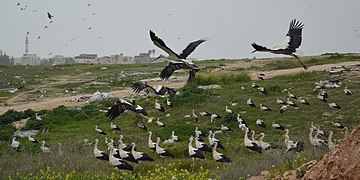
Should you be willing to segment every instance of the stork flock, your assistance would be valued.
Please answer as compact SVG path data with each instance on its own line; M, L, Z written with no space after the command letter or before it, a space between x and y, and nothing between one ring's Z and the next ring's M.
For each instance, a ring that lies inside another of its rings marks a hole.
M212 158L217 162L226 163L232 163L231 158L219 152L228 147L215 137L217 133L233 133L240 132L243 137L242 143L246 149L257 154L261 154L269 151L284 150L285 153L292 152L297 153L303 151L305 147L305 140L290 140L289 129L285 126L278 123L272 122L271 126L264 120L260 119L250 122L230 108L239 104L236 102L229 102L230 106L225 105L223 113L206 111L192 107L192 113L188 117L192 118L195 124L206 117L207 123L212 124L225 116L236 115L236 121L229 123L237 123L239 128L238 130L222 125L207 132L200 131L200 128L196 127L193 134L186 134L188 142L188 157L193 159L193 164L192 168L194 168L195 159L206 159L206 153L212 154ZM152 150L156 156L161 158L163 163L165 158L176 158L173 153L166 149L163 144L172 143L177 143L183 141L176 135L176 128L171 129L171 134L169 139L164 140L161 145L161 137L152 138L153 132L146 124L151 124L156 119L157 126L163 128L170 128L158 118L149 116L147 110L133 99L127 100L121 99L111 106L105 114L111 120L115 120L125 112L138 119L137 126L141 131L146 132L148 148ZM105 138L104 146L107 146L107 151L103 150L99 150L99 138L96 138L92 144L94 145L93 152L96 159L108 161L111 166L120 169L132 171L134 169L132 163L138 164L142 161L156 161L155 156L151 157L147 154L141 151L137 151L135 142L126 145L123 141L124 136L120 134L116 144L114 139ZM193 80L196 74L201 69L193 63L185 60L199 45L209 40L205 38L192 42L179 54L170 49L154 32L150 30L150 38L155 45L166 52L168 56L161 55L157 58L164 58L170 60L169 64L160 72L160 78L167 80L177 70L186 68L189 72L188 82ZM289 55L295 57L300 63L304 69L308 69L300 60L301 53L295 50L301 45L303 24L295 19L291 21L288 32L283 42L273 48L269 48L253 43L254 52L258 51ZM154 108L155 112L161 114L176 108L176 104L170 101L172 97L180 94L176 89L163 86L159 86L155 88L143 82L137 82L133 84L132 89L135 93L146 92L147 103L149 98L155 98ZM326 134L315 124L311 123L309 129L309 142L313 147L326 151L334 149L335 145L332 141L333 131L329 131L327 140L319 139ZM279 97L274 99L274 103L279 105L278 111L279 115L286 113L287 109L291 108L298 109L304 106L312 106L305 97L299 97L287 90L285 90L287 96L285 101ZM284 144L282 144L264 141L266 135L262 131L266 128L271 128L276 132L281 132L283 137ZM246 105L250 108L258 108L263 114L270 113L274 113L276 107L270 107L260 102L255 102L252 98L247 98ZM326 102L329 96L324 89L320 89L316 98L327 103L330 108L341 109L340 105L334 102ZM256 89L265 96L270 92L266 89L253 82L250 87ZM348 128L338 122L332 122L332 125L336 128L347 132ZM45 147L45 141L42 141L40 149L45 153L51 152L51 148ZM101 136L105 136L108 134L96 125L95 132ZM111 122L110 129L116 132L122 132L120 127ZM258 126L260 132L257 136L255 130L250 128L249 124L253 124ZM11 146L15 148L19 147L19 142L14 137ZM352 91L345 87L344 92L345 95L353 95ZM29 136L29 142L38 143L35 139ZM259 79L264 80L265 74L261 72ZM161 98L166 98L166 101L159 102ZM242 91L246 88L242 86ZM207 143L204 141L207 137Z

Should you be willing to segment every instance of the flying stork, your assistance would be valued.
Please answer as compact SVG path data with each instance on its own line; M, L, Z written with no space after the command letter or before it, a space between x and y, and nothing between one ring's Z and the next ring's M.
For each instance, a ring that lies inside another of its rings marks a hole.
M177 91L175 89L159 85L155 90L155 88L151 86L146 83L140 81L135 83L131 86L132 90L136 93L138 93L145 89L148 93L149 96L158 96L162 97L166 95L172 95L176 93Z
M288 32L285 37L285 38L282 43L272 48L268 48L263 46L261 46L255 43L252 43L252 45L255 49L252 53L256 52L257 51L269 52L275 54L281 54L288 55L292 56L298 60L304 69L308 68L300 61L299 57L300 57L302 53L295 50L301 45L302 39L302 30L304 25L302 22L298 21L294 18L290 23Z
M155 59L164 58L171 60L172 62L169 63L162 71L160 77L163 79L168 79L174 71L175 71L179 69L189 69L189 77L188 81L190 81L195 77L195 73L199 71L200 70L197 66L192 63L185 60L187 57L189 55L195 50L197 46L206 41L208 40L206 39L202 39L192 42L184 49L180 55L176 53L168 47L167 46L164 41L157 36L156 36L154 32L150 30L150 37L152 41L156 46L165 51L168 55L167 57L166 57L162 55Z
M144 108L138 105L136 107L132 104L125 100L121 99L107 111L106 115L109 119L113 120L120 115L125 112L129 113L129 114L140 118L145 117L148 115Z

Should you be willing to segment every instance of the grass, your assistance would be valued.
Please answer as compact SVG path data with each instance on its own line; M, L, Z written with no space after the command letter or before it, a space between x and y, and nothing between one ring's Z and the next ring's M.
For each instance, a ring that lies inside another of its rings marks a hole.
M27 129L37 128L41 132L34 138L46 141L46 146L51 147L54 153L50 155L42 154L38 145L30 143L26 138L16 138L22 144L19 150L10 149L11 136L6 136L0 142L0 157L3 164L0 169L0 179L6 179L10 176L17 179L27 177L45 177L49 174L56 176L59 172L61 177L68 176L85 179L90 177L111 179L112 176L133 178L152 177L152 172L167 180L175 170L187 172L191 175L203 175L208 171L215 174L207 174L204 178L210 177L224 179L231 179L246 178L250 175L258 175L261 171L268 170L274 173L294 169L311 160L320 160L326 152L311 148L308 142L308 130L310 122L321 125L321 129L325 131L334 130L334 139L340 140L345 136L331 125L331 121L337 121L347 126L351 129L359 124L360 120L358 93L360 76L341 74L337 75L341 79L343 84L342 88L327 89L329 96L328 102L335 102L342 106L341 110L330 109L328 105L316 99L316 94L313 90L315 81L330 79L330 74L323 72L307 72L286 76L281 76L263 81L253 81L269 90L269 95L263 95L256 89L250 87L251 79L240 71L236 72L218 74L201 72L193 82L180 89L180 95L169 97L175 107L166 109L165 113L157 112L153 107L156 98L150 98L149 103L143 99L136 100L139 104L146 108L150 116L159 117L168 127L160 128L155 123L146 124L153 133L153 139L160 137L162 141L169 138L173 129L183 142L172 144L160 144L174 154L176 159L165 159L167 171L161 168L161 159L147 148L147 133L136 127L137 120L125 113L113 121L123 130L119 133L109 129L110 122L99 109L104 109L113 104L114 100L85 106L80 108L65 107L61 106L52 110L45 110L38 113L45 115L42 122L35 121L34 112L28 111L26 116L22 114L16 116L21 117L30 117ZM126 175L111 168L108 163L99 161L94 158L92 152L92 146L84 146L82 141L86 138L92 141L96 138L100 140L99 149L105 150L104 137L95 133L95 124L108 133L107 138L117 139L122 133L125 137L124 142L128 143L135 142L139 151L145 152L156 159L154 163L146 162L142 165L134 165L135 171ZM284 155L284 149L260 154L250 153L243 145L243 134L239 131L237 122L225 114L224 107L232 101L237 101L238 105L230 108L236 113L241 113L251 128L258 133L262 132L266 134L265 141L274 142L284 147L281 137L282 133L271 128L271 122L279 123L287 127L290 131L290 140L303 140L306 144L305 151L298 155L289 153ZM236 130L232 133L224 133L215 135L226 148L219 151L232 159L233 163L220 165L213 160L211 154L206 153L206 160L195 161L195 172L191 173L192 160L188 157L187 146L187 140L197 126L204 131L219 129L221 123ZM304 97L310 102L310 106L299 105L299 109L290 108L283 114L278 113L279 105L275 103L276 96L286 100L287 93L281 91L286 88L296 95ZM193 108L196 112L207 111L220 114L223 118L211 124L208 117L200 117L199 122L183 116L191 113ZM261 103L267 105L275 111L269 112L262 112L258 108L251 108L246 105L247 98L253 99L257 106ZM61 66L66 69L72 69L75 74L96 69L100 67L79 65L80 72L75 71L72 66ZM197 85L206 85L215 83L221 85L221 89L206 90L198 89ZM354 91L354 96L345 96L342 91L344 85ZM263 119L268 127L264 129L257 126L254 121L259 118ZM58 143L63 144L64 157L57 153ZM145 70L148 66L139 65L141 67L129 66L129 70L141 69ZM14 130L1 125L1 130L6 129L6 134L11 134ZM223 61L208 64L219 66ZM117 71L115 67L108 66L108 70ZM59 71L58 67L51 67L51 71ZM48 133L41 133L44 128L48 129ZM172 114L168 119L164 116L168 113ZM160 69L160 64L151 65ZM164 99L159 99L160 103L164 104ZM15 119L6 120L6 124ZM48 79L56 79L49 75Z

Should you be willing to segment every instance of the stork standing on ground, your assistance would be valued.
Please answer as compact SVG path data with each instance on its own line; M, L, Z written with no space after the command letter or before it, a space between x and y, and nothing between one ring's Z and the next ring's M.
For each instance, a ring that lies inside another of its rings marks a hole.
M166 98L166 105L171 108L173 108L173 104L172 103L169 99L170 98Z
M299 102L302 104L306 105L310 105L310 103L303 98L301 97L299 97L298 99L298 103Z
M345 86L344 90L344 94L347 95L353 95L353 92L346 87L348 86Z
M99 129L97 125L95 125L95 131L100 134L105 135L106 135L106 132L102 131L104 130Z
M229 131L233 131L233 129L229 128L230 127L224 126L222 123L220 129L220 130L224 132Z
M282 100L278 98L276 98L276 103L283 105L286 105L286 103Z
M226 163L227 162L231 163L231 162L230 158L229 158L223 154L216 151L218 144L219 143L215 142L211 145L213 146L212 151L213 159L218 162Z
M33 143L38 143L38 142L35 138L31 137L30 133L28 136L27 136L29 141Z
M266 151L274 149L279 149L280 147L278 145L271 142L264 142L263 140L265 136L265 134L264 133L260 133L259 135L258 142L259 140L259 144L262 149L262 150Z
M194 109L192 109L192 118L196 120L197 121L198 121L198 117L195 113Z
M11 145L12 148L18 148L20 144L20 142L18 141L16 141L16 137L13 137Z
M272 122L272 127L276 129L278 129L284 131L285 129L282 125Z
M257 125L263 128L266 128L266 125L263 120L259 119L257 119L256 122Z
M286 153L290 151L300 152L304 150L304 142L302 141L293 141L289 139L289 131L290 130L286 129L284 131L284 142L286 146L286 150L285 153Z
M246 148L252 151L259 152L257 153L262 153L262 151L261 147L257 145L254 141L252 141L248 138L248 134L249 130L247 127L245 130L244 140L244 144Z
M234 112L232 110L227 107L229 106L225 106L225 110L228 114L232 114Z
M200 115L203 116L211 116L211 113L204 111L203 112L199 112Z
M287 97L287 102L286 103L291 106L296 107L298 107L297 104L292 101L288 98Z
M260 110L263 111L271 111L271 109L267 107L262 104L260 104Z
M41 148L42 152L47 153L51 153L51 149L49 147L45 147L45 141L41 141L41 143L40 150Z
M211 148L206 144L203 142L199 141L199 137L197 134L194 138L196 148L204 152L206 151L207 152L211 152Z
M332 120L332 124L337 128L339 129L343 129L346 127L338 122L333 122Z
M143 152L139 152L135 151L135 148L136 146L134 142L132 142L131 145L131 153L135 160L138 161L154 161L154 159L149 156L145 153Z
M300 22L295 19L293 19L290 23L289 29L287 34L286 34L285 38L282 43L272 48L268 48L263 46L261 46L255 43L252 43L252 45L255 49L252 53L256 52L257 51L269 52L275 54L281 54L288 55L292 56L297 59L304 69L308 68L301 62L299 58L302 54L302 53L296 50L301 44L302 40L302 30L304 25Z
M167 46L164 41L157 36L156 36L154 32L150 30L150 37L152 41L156 46L165 51L168 55L167 57L166 57L162 55L155 59L164 58L174 61L169 63L169 65L164 68L161 73L160 77L163 79L168 79L174 71L178 70L179 69L189 69L189 77L188 81L190 81L195 77L196 71L197 73L200 69L194 64L185 60L196 48L198 46L202 43L208 40L206 39L202 39L192 42L183 50L181 54L176 53L168 47Z
M330 151L334 149L335 147L335 145L332 141L333 131L329 131L328 139L327 144Z
M163 148L162 149L159 145L160 141L160 137L157 137L157 140L155 146L156 153L162 158L162 164L164 164L164 158L166 157L170 157L174 158L174 155L167 150Z
M157 100L155 100L155 106L154 106L156 110L157 110L161 112L165 112L165 111L164 107L160 104L159 104Z
M208 140L209 144L214 144L214 142L217 142L217 146L222 149L224 149L224 147L219 140L215 138L215 134L210 130L208 133Z
M93 151L95 158L102 160L109 161L109 157L105 152L98 149L98 139L95 139L95 142L92 144L95 144L94 147Z
M156 151L156 143L152 141L151 137L152 135L152 131L149 131L148 142L148 147L154 151Z
M297 99L297 97L289 91L288 92L288 97L293 99Z
M114 157L114 155L115 151L113 147L110 147L109 161L110 165L119 169L130 170L128 171L133 171L133 166L132 166L125 161L119 158Z
M171 138L174 142L180 142L181 141L179 137L178 139L178 136L176 136L174 131L172 131Z
M247 105L249 105L251 107L256 107L255 103L251 100L251 99L250 97L247 101Z
M329 107L332 108L337 109L341 109L341 106L337 105L339 104L333 103L328 103Z
M202 151L198 149L193 147L192 144L193 140L193 136L190 136L189 141L188 148L188 152L190 156L191 157L192 157L193 164L192 165L192 171L194 171L195 162L195 158L200 159L205 159L205 155Z
M280 113L283 114L289 106L290 105L282 105L280 108Z
M158 117L156 122L159 127L166 127L166 125L158 120L160 119Z
M121 131L120 127L116 125L111 122L110 127L111 129Z
M219 119L222 117L220 115L216 114L212 114L210 117L210 122L214 122L215 119Z

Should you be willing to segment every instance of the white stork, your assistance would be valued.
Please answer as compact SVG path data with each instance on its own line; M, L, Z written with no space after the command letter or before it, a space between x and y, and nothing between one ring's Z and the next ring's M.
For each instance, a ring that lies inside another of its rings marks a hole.
M159 127L166 127L166 125L160 121L159 122L159 118L158 117L156 122Z
M109 161L109 157L105 152L98 149L98 141L100 140L96 139L94 140L96 141L92 144L95 144L94 147L93 151L95 158L102 160Z
M314 136L313 138L313 142L315 147L325 151L328 151L329 149L328 145L327 144L324 140L318 138L319 132L317 131Z
M353 92L350 90L345 86L344 90L344 94L347 95L353 95Z
M280 112L281 114L285 112L289 105L282 105L280 108Z
M172 131L171 138L174 142L180 142L181 141L179 137L178 139L178 136L176 136L174 131Z
M148 142L148 147L153 150L155 151L156 149L156 143L152 141L151 137L152 135L152 131L149 131Z
M35 113L35 116L36 120L37 120L41 121L42 120L41 116L38 115L38 113Z
M285 133L284 136L284 142L286 146L286 150L285 153L289 152L290 151L300 152L304 150L304 142L302 141L293 141L289 139L289 134L288 136L289 130L287 129L283 132Z
M38 143L38 141L34 138L30 136L32 135L28 134L28 136L27 136L29 141L33 143Z
M140 82L141 81L134 83L131 87L134 92L137 93L138 93L145 89L148 93L148 95L152 97L157 96L163 97L167 95L172 95L176 93L177 91L175 89L159 85L155 90L155 88L151 86L146 83Z
M298 102L302 103L300 104L310 105L310 103L303 98L301 97L299 97L298 100Z
M224 149L224 147L219 140L215 138L215 134L210 130L208 134L208 140L209 144L214 144L214 142L217 142L218 143L218 147L222 149Z
M260 104L260 110L263 111L271 111L271 109L267 107L262 104Z
M343 129L346 127L344 126L338 122L333 122L332 120L332 124L337 128L339 129Z
M262 151L261 147L260 147L253 141L252 141L248 138L248 134L249 130L247 127L245 130L244 141L244 143L245 147L252 151L259 152L257 153L262 153Z
M169 65L164 68L161 73L161 79L165 79L169 78L174 71L180 69L189 69L189 77L188 81L190 81L195 77L195 73L200 70L199 68L192 63L186 61L187 56L191 54L196 48L198 46L202 43L208 40L206 39L202 39L192 42L184 49L180 55L176 53L168 47L167 46L164 41L157 36L156 36L154 32L150 30L150 37L152 41L156 46L165 51L165 52L169 55L166 57L162 55L155 59L164 58L174 61L175 62L170 62Z
M40 150L41 148L42 152L47 153L51 153L51 149L49 147L45 147L45 141L41 141L41 143Z
M110 127L111 129L121 131L120 127L116 125L111 122Z
M220 130L224 132L228 131L232 131L234 130L230 128L226 126L225 127L222 123L220 129L222 129Z
M211 116L211 113L204 111L203 112L199 112L200 115L203 116Z
M13 137L11 145L12 148L18 148L20 144L20 142L18 141L16 141L16 137Z
M255 82L251 84L251 87L254 88L258 88L259 87Z
M288 97L293 99L297 99L297 97L289 91L288 92Z
M162 149L159 145L160 141L160 137L157 137L157 140L155 146L155 150L158 155L163 159L162 163L164 164L164 159L162 158L166 157L170 157L174 158L174 155L167 150L163 148Z
M119 169L130 170L128 171L133 171L133 166L132 166L125 161L119 158L114 157L114 155L115 151L113 147L110 147L109 161L110 165Z
M282 100L278 98L276 98L276 103L283 105L286 105L286 103Z
M205 155L202 151L198 149L193 147L192 144L194 138L192 137L194 136L190 136L189 140L188 149L189 156L192 157L193 162L192 167L192 172L194 169L195 163L194 159L195 161L195 158L200 159L205 159Z
M164 107L160 104L159 104L157 100L155 100L155 106L154 106L156 110L157 110L161 112L165 112L165 111Z
M251 99L250 97L247 101L247 105L249 105L251 107L256 107L255 103L251 100Z
M319 125L315 126L313 122L313 120L310 125L312 129L316 131L317 133L318 131L320 135L324 135L324 131L320 130L320 126Z
M262 149L263 150L265 151L275 149L279 149L280 147L278 145L271 142L264 142L263 140L265 135L264 133L260 133L259 135L260 137L258 138L259 144Z
M225 106L225 112L229 113L227 114L232 114L234 112L232 110L227 107L229 106Z
M122 149L123 145L122 143L124 142L120 141L119 143L119 147L118 152L120 156L120 158L127 161L132 162L138 163L138 162L133 156L131 153L131 152L126 151Z
M166 105L171 108L173 108L173 104L172 103L169 99L170 98L166 98Z
M257 51L269 52L275 54L281 54L288 55L292 56L298 60L304 69L308 68L300 61L299 57L300 57L302 53L295 50L301 45L302 39L302 30L304 25L300 22L295 19L293 19L290 23L289 29L287 34L286 34L285 38L282 43L272 48L268 48L263 46L261 46L255 43L252 43L252 45L255 49L252 53L256 52Z
M216 143L215 141L212 145L213 146L212 151L213 158L215 161L224 163L228 162L232 163L231 162L230 158L229 158L223 154L216 151L216 149L218 145L217 141Z
M278 129L284 131L285 129L282 125L272 122L272 127L276 129Z
M263 120L259 119L257 119L256 122L257 125L263 128L266 128L266 125Z
M148 116L148 114L145 110L145 109L138 105L136 107L132 104L125 100L121 99L117 102L117 103L110 108L106 114L106 115L109 119L113 120L117 117L121 115L122 113L126 112L133 116L140 118Z
M147 125L146 127L143 123L139 121L137 124L137 127L142 130L145 131L147 131Z
M105 135L106 135L106 132L102 131L104 130L99 129L97 125L95 125L95 131L100 134Z
M222 117L220 115L216 114L212 114L210 117L210 122L212 122L216 119L220 119Z
M287 97L287 102L286 103L291 106L296 107L298 107L297 104L292 101L288 98Z
M337 109L341 109L341 108L338 104L334 103L328 103L329 107L332 108Z
M192 118L196 120L197 121L198 121L198 117L195 113L194 109L192 109Z
M266 95L267 93L268 95L268 91L263 87L259 87L258 89L259 89L261 93Z
M324 102L327 102L326 97L319 92L317 96L317 100L318 99Z
M206 144L203 142L199 141L199 136L197 135L196 134L194 139L196 148L204 152L206 151L207 152L211 152L211 148Z
M131 145L131 153L135 160L138 161L154 161L154 159L153 159L145 153L143 152L139 152L135 151L136 146L134 142L132 142Z
M329 150L333 150L335 147L335 145L332 141L333 131L329 131L328 139L327 143Z

